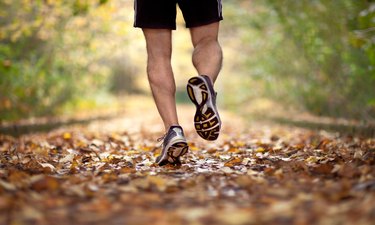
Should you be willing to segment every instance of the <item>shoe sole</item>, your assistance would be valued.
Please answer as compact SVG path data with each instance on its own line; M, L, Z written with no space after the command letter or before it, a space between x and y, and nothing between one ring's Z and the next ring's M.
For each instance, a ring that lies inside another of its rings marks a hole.
M206 81L203 77L200 76L189 79L187 86L187 92L190 99L196 106L196 112L194 118L194 125L197 132L199 136L206 140L214 141L218 138L221 127L221 122L218 111L213 103L212 98L212 94L210 93L208 81Z
M174 164L181 164L179 157L183 156L184 155L188 152L188 145L187 143L183 141L179 141L179 142L174 143L167 147L167 151L162 152L162 155L157 158L156 162L160 167L169 163Z

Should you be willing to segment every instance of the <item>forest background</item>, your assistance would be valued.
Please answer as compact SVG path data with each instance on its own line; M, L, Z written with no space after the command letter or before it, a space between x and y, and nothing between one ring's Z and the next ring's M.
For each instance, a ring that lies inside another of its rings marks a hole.
M364 123L373 122L375 117L375 2L367 0L301 0L297 1L283 0L224 0L224 20L221 25L220 39L224 52L224 64L221 76L216 86L221 107L246 115L250 114L265 115L279 109L284 112L292 111L333 118L342 118L360 121ZM16 121L24 118L68 114L78 111L121 106L121 102L135 95L151 95L147 83L145 46L141 30L133 28L133 0L2 0L0 6L0 121ZM178 28L173 34L173 64L176 77L178 102L183 103L188 100L185 93L185 82L196 73L191 64L192 49L188 30L184 28L183 19L179 11Z

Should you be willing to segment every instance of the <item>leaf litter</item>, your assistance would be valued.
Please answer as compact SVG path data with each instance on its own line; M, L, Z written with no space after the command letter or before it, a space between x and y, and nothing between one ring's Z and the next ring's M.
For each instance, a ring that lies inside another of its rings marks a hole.
M109 121L94 122L86 126L63 127L47 133L37 133L16 138L0 135L0 224L189 224L370 224L375 224L375 139L340 135L323 131L319 132L271 124L251 124L247 127L232 115L223 113L224 126L220 139L215 142L206 142L199 139L192 127L187 126L185 132L189 141L190 152L182 158L183 164L179 166L170 165L159 167L153 163L160 152L159 144L155 141L161 134L161 128L157 125L146 129L147 124L158 124L158 120L152 116L141 117L135 113ZM187 125L191 115L183 115ZM192 109L187 107L187 112L192 113Z

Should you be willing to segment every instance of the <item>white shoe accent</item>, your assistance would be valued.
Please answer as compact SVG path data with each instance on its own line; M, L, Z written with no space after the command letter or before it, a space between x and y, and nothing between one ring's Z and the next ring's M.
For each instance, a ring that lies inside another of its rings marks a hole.
M176 127L172 129L174 130L173 131L176 133L177 133L178 136L183 136L182 131L182 130Z
M198 104L201 104L203 100L202 101L202 96L201 92L203 91L207 91L206 90L202 90L199 86L195 86L191 85L192 89L193 87L194 96Z

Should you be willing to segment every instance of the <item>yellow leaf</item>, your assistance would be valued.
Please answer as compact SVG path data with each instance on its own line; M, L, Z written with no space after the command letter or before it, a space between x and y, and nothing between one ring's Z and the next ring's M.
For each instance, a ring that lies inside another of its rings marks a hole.
M316 163L318 160L318 158L314 156L310 156L304 161L311 163Z
M67 132L66 131L63 135L63 138L66 139L71 139L71 133Z
M199 149L199 148L193 145L189 145L189 150L194 151L198 151Z
M239 149L235 147L232 147L227 151L233 153L237 153L241 151Z
M242 159L238 158L235 158L230 160L223 165L226 167L231 167L235 165L237 165L242 163Z

